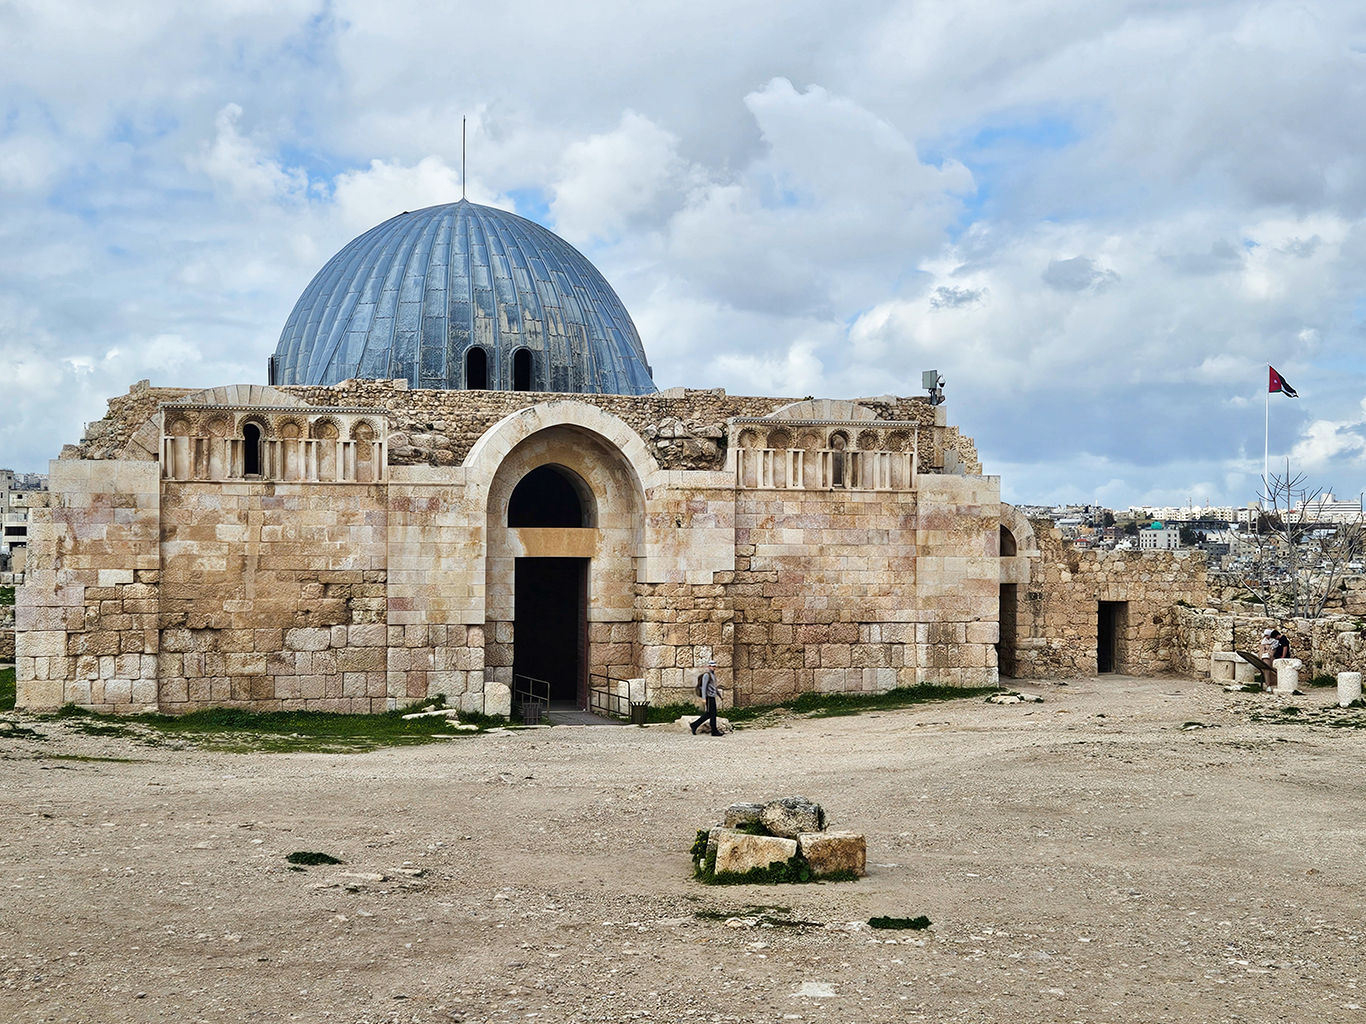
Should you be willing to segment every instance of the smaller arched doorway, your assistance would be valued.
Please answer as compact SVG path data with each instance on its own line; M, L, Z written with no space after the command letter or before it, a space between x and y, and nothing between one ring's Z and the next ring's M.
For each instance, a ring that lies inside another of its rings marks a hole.
M514 693L546 700L552 705L588 706L588 621L590 558L553 555L515 558L513 586L513 655ZM523 550L578 550L577 535L594 527L595 505L591 488L578 474L560 465L544 464L526 473L513 490L508 505L508 528L537 533L535 545L523 535Z

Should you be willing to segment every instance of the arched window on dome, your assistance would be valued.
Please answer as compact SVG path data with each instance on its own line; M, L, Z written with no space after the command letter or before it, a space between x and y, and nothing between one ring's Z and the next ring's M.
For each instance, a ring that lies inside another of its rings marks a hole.
M485 390L488 386L488 375L487 354L485 349L474 347L467 350L465 373L466 388L470 390Z
M513 355L513 378L512 382L514 391L532 391L532 354L530 350L525 348L519 348Z

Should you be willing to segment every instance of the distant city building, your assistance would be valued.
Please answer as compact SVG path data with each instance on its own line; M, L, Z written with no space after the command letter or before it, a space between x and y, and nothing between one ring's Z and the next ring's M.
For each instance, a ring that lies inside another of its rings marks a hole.
M1180 548L1180 527L1166 525L1160 522L1154 522L1150 527L1140 530L1138 536L1140 551L1163 550L1176 550Z
M17 473L8 469L0 469L0 571L23 572L26 561L28 538L29 508L31 496L34 492L46 492L48 485L48 476L39 474Z
M1331 492L1312 501L1302 501L1295 506L1297 517L1302 522L1353 522L1364 517L1362 499L1345 501L1336 499Z

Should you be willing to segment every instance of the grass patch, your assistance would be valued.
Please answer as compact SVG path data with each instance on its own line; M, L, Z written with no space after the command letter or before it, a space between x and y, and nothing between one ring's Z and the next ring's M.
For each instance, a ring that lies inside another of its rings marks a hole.
M932 923L926 916L922 915L912 918L903 918L883 916L870 918L868 922L871 928L876 929L899 930L922 930L930 927Z
M287 855L286 859L289 864L303 866L334 865L344 864L344 861L322 852L297 851Z
M1292 706L1255 713L1250 716L1251 722L1274 725L1300 725L1324 727L1334 729L1348 729L1361 730L1366 729L1366 701L1358 699L1345 708L1340 708L1336 704L1314 708L1303 708Z
M91 763L120 763L124 764L147 763L142 759L63 754L55 754L51 755L43 755L43 760L52 760Z
M791 907L750 904L741 909L729 911L713 910L697 911L694 916L700 920L724 922L734 919L741 919L756 927L764 928L769 927L816 928L825 927L819 922L809 921L791 918Z
M5 605L15 605L16 601L16 591L14 587L10 586L0 586L0 606Z
M792 700L774 706L735 708L729 710L726 715L733 721L755 719L775 709L788 709L796 713L819 717L828 717L858 714L865 711L894 709L941 701L980 697L997 691L995 687L969 688L929 685L896 688L879 694L832 693L828 694L805 693Z
M435 716L404 720L403 715L442 701L432 699L382 714L340 714L311 711L279 712L255 712L233 708L212 708L180 716L153 714L109 717L67 704L55 714L69 726L91 735L127 738L150 746L175 741L226 752L362 752L386 746L416 745L475 735L451 729L446 718ZM479 725L480 731L507 724L502 717L461 713L460 723Z
M12 667L10 668L0 669L0 711L14 710L17 694L16 669Z
M695 912L694 917L701 920L724 921L732 918L767 914L771 913L777 915L789 915L791 911L791 906L759 904L749 904L740 909L727 911L719 910L703 910Z
M982 697L999 691L994 687L971 688L931 685L921 685L896 688L879 694L806 693L790 700L774 704L733 707L717 711L733 723L753 721L778 711L787 711L812 717L829 717L854 715L868 711L888 710L935 702ZM692 703L677 703L650 708L648 721L652 723L672 723L681 717L696 718L702 711Z
M1337 681L1336 676L1325 674L1320 674L1314 676L1309 682L1310 687L1336 687Z

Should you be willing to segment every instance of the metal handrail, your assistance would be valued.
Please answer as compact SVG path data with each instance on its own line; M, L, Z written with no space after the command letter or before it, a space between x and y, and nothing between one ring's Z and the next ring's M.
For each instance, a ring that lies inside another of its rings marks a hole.
M514 675L514 692L517 704L534 703L539 703L544 710L548 710L550 699L550 682L525 675Z
M630 719L630 710L629 687L625 693L614 692L614 683L626 684L626 680L616 680L604 675L590 675L589 708L591 712L609 717L624 719ZM601 680L601 685L596 684Z

